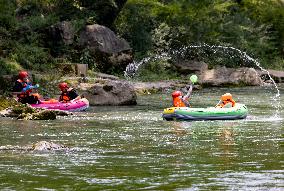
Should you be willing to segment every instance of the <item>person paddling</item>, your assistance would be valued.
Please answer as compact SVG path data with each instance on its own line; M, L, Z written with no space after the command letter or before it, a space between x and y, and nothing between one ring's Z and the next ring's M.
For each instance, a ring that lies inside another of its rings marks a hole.
M233 99L231 94L229 93L225 93L227 94L223 94L221 97L221 99L215 107L218 108L225 108L234 107L236 103L235 102Z
M68 84L66 82L62 82L59 84L59 88L61 91L61 96L59 97L59 101L62 102L70 102L70 101L75 99L79 99L81 98L77 93L75 89L71 88L69 88Z
M172 94L173 103L173 107L188 107L190 106L189 101L189 99L191 95L193 88L193 84L197 82L197 78L198 79L196 75L192 75L190 78L191 83L187 93L184 97L183 93L180 91L174 91Z
M36 89L40 86L37 84L33 86L29 79L29 76L27 71L20 71L18 75L18 78L13 88L13 94L17 96L19 102L23 103L23 104L27 103L32 104L39 103L39 94L32 94L32 90L35 89Z

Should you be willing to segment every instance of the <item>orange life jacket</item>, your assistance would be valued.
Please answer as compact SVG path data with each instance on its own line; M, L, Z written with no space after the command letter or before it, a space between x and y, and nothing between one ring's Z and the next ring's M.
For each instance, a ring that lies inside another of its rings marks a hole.
M22 92L16 96L19 98L24 98L29 96L32 91L31 89L24 92ZM17 81L21 83L24 89L27 85L28 85L29 81L28 79L27 82L22 81L24 80L18 79Z
M68 102L72 99L68 96L68 92L62 92L61 97L60 95L59 101Z
M173 106L176 107L186 107L185 103L183 101L180 96L178 97L173 98Z
M233 108L235 106L235 102L232 98L232 100L221 101L223 102L217 106L220 107L222 108L225 107L226 104L231 103Z

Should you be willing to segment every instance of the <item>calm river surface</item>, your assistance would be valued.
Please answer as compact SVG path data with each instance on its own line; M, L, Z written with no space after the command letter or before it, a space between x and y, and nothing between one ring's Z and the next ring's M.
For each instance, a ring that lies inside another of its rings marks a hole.
M232 93L236 101L247 105L249 109L249 117L245 120L226 121L170 122L162 120L161 115L163 108L170 106L171 101L170 93L139 97L137 106L113 107L93 107L84 113L78 113L73 116L61 117L53 121L19 121L7 118L0 118L0 146L14 146L15 149L8 150L0 149L0 190L280 190L284 190L283 123L283 113L275 108L275 104L271 98L276 92L268 88L260 87L247 87L243 88L211 88L193 92L192 107L206 107L215 105L222 94L228 92ZM61 144L71 147L69 151L52 151L46 152L21 150L16 148L35 143L40 141L47 141ZM284 95L284 86L280 90ZM283 109L284 100L281 104Z

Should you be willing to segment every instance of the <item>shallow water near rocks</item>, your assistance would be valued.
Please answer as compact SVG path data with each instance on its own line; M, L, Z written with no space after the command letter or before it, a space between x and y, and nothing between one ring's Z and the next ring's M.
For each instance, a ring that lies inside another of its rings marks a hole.
M214 106L222 94L228 92L232 93L236 101L247 105L249 109L249 115L246 120L223 121L203 121L193 122L173 121L169 122L162 120L161 115L163 108L170 106L171 102L170 92L166 94L158 94L139 97L137 106L107 107L93 107L84 113L77 113L73 116L61 117L53 121L19 121L7 118L0 118L0 146L14 145L15 149L5 150L0 150L0 190L6 190L118 190L260 190L284 190L283 137L283 113L275 108L271 103L275 92L269 88L259 87L246 87L242 88L210 88L192 92L192 107L205 107ZM35 143L40 141L47 141L69 146L70 150L50 151L27 151L16 148ZM284 94L284 86L280 86L280 93Z

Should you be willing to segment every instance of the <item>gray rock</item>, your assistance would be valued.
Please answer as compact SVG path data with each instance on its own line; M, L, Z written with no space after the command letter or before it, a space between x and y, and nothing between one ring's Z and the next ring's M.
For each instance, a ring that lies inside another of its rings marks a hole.
M205 62L201 62L192 60L179 60L173 63L179 73L184 74L192 74L190 73L200 74L207 70L208 70L208 66Z
M120 80L99 79L101 80L98 80L94 83L82 83L79 85L77 90L82 93L85 98L89 100L90 105L133 105L137 104L136 100L137 98L133 85L126 81Z
M52 40L57 41L57 43L62 41L65 45L69 45L73 43L75 32L74 28L73 27L71 22L67 21L62 21L64 22L61 22L51 26L49 29L49 34Z
M247 67L239 68L234 68L218 67L218 68L210 70L205 71L200 75L199 82L201 84L205 84L211 86L235 85L241 85L258 86L263 85L263 81L257 72L254 68L245 68Z
M284 81L284 71L271 70L263 71L258 70L257 73L258 71L258 73L265 82L272 83L270 78L269 78L268 73L269 71L269 74L273 80L277 83L283 83Z
M118 38L113 31L106 27L96 24L92 25L87 25L80 35L79 42L79 46L84 49L88 49L98 65L99 69L104 72L108 72L108 70L112 67L120 68L122 72L129 63L133 62L133 55L132 50L127 41L121 38Z
M0 151L54 151L65 150L69 150L70 148L64 145L59 144L51 142L44 141L40 141L38 142L30 145L20 146L7 145L5 146L0 146Z
M32 145L32 150L37 151L43 151L58 150L65 150L69 148L63 145L59 144L58 144L51 142L43 141L39 141L41 142L38 142Z
M117 37L113 31L112 31L108 28L107 27L96 24L92 25L87 25L83 31L81 32L79 41L79 45L84 46L90 47L90 49L94 52L98 51L110 54L131 50L131 49L128 43L123 39Z

